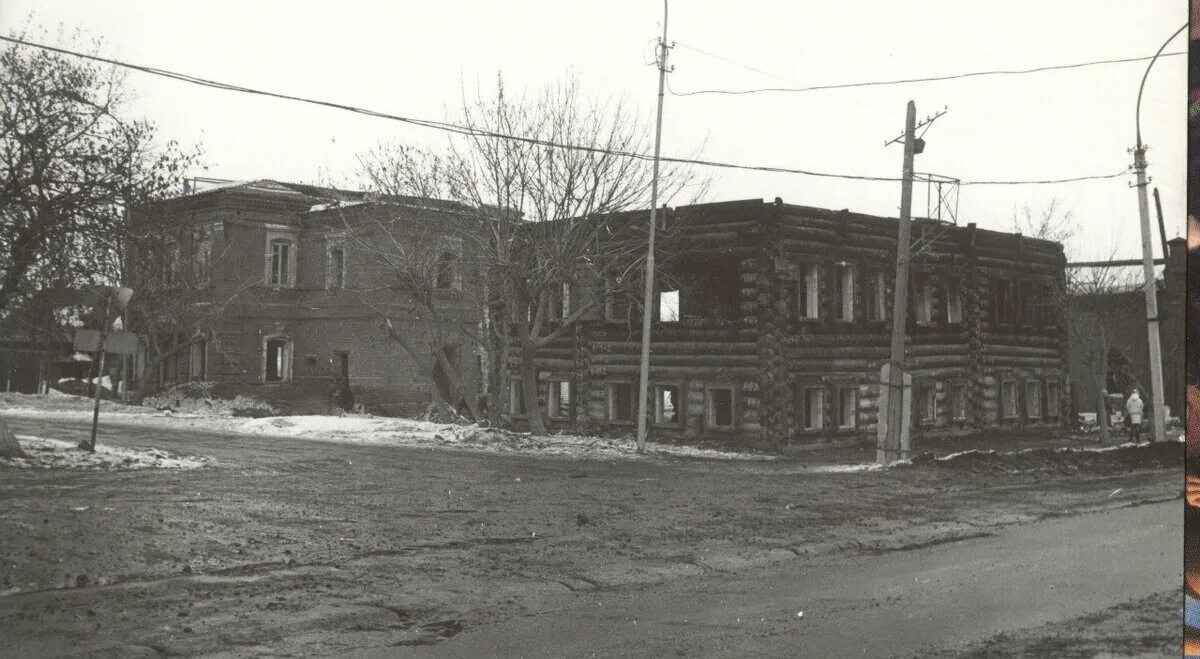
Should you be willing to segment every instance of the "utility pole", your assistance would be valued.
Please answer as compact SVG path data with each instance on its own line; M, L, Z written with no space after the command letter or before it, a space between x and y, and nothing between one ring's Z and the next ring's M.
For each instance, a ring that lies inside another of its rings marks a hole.
M1164 264L1169 262L1169 246L1166 233L1160 196L1158 188L1154 186L1153 193L1158 223L1160 242L1161 240L1161 253Z
M1137 179L1136 186L1141 229L1144 282L1143 286L1146 310L1150 368L1151 410L1152 436L1154 441L1163 441L1165 426L1163 381L1157 300L1157 288L1152 247L1152 231L1150 221L1148 204L1145 147L1139 137L1138 143L1134 150L1134 167Z
M98 350L98 358L94 385L94 403L93 416L90 435L90 440L86 450L93 453L95 452L102 382L104 373L105 351L105 344L108 332L110 308L112 297L112 293L105 289L102 326L100 330Z
M651 323L653 311L655 268L655 237L657 217L658 184L665 80L668 71L667 62L670 46L667 41L668 0L664 0L663 33L658 45L657 62L659 73L656 126L651 188L650 211L646 262L641 344L639 394L637 432L637 449L639 453L644 451L647 431L647 409Z
M901 205L898 226L896 270L892 319L891 353L886 374L886 409L879 409L884 425L879 435L879 444L877 448L877 461L882 464L888 464L903 458L908 449L902 443L904 424L904 353L906 334L909 256L911 233L910 225L916 139L915 133L916 113L915 103L910 100L907 106L905 126Z
M1153 441L1163 441L1165 437L1165 419L1162 365L1156 285L1152 244L1152 231L1150 222L1147 191L1148 179L1146 172L1147 163L1145 156L1147 148L1143 143L1140 131L1140 106L1147 78L1157 58L1171 41L1189 27L1186 22L1164 42L1148 65L1140 85L1135 112L1136 142L1133 150L1137 197L1141 231L1145 298L1150 367L1151 409L1152 435ZM1164 252L1164 260L1169 256Z

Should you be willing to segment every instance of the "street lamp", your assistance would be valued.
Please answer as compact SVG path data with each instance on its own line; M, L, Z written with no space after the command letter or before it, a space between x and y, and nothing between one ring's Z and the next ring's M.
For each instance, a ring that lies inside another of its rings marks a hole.
M1185 24L1164 42L1150 62L1143 76L1139 89L1135 113L1136 133L1136 145L1133 151L1138 205L1140 220L1144 278L1144 284L1151 377L1150 387L1151 391L1152 436L1154 441L1163 441L1165 437L1165 419L1161 347L1159 332L1156 286L1152 248L1152 237L1146 188L1148 183L1146 173L1145 146L1142 141L1140 129L1140 106L1146 81L1152 67L1168 44L1187 28L1189 24Z
M134 292L131 288L98 285L90 289L91 295L98 299L103 298L104 302L98 349L97 367L95 372L94 389L94 404L92 425L90 435L90 440L86 445L81 442L79 448L95 453L100 404L100 394L104 368L105 352L105 343L110 325L109 316L112 304L115 302L119 311L125 310Z

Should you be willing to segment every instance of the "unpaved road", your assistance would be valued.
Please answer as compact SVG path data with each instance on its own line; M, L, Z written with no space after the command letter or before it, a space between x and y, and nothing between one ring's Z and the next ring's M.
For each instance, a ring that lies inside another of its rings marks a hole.
M743 463L684 460L590 461L371 446L109 426L102 431L100 442L214 456L223 464L213 469L77 472L0 469L0 655L92 657L402 655L425 651L451 656L504 654L502 642L520 643L518 654L589 655L593 650L641 655L797 654L796 638L812 643L802 654L829 657L821 645L876 634L886 657L911 649L914 630L937 630L940 646L984 641L994 634L1109 608L1179 584L1178 559L1182 469L1133 465L994 473L925 466L871 473L812 473L805 462ZM16 432L76 440L87 434L84 423L15 420ZM1164 621L1127 617L1114 643L1131 651L1146 649L1146 629ZM942 619L936 601L950 591L956 606ZM1161 580L1150 590L1123 572ZM650 631L635 645L633 616ZM1168 655L1174 648L1160 640L1153 648ZM1060 567L1070 583L1052 581ZM1082 597L1063 597L1060 586Z
M462 634L410 656L509 656L540 657L575 656L737 656L776 657L923 656L930 651L964 646L979 638L1079 616L1180 587L1182 576L1182 536L1178 504L1171 502L1014 526L995 536L870 557L829 558L741 575L695 579L631 591L592 594L563 607Z

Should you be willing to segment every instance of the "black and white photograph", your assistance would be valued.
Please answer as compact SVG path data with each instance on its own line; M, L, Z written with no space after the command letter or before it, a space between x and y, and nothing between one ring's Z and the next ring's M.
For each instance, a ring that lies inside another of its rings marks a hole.
M1184 0L831 2L668 0L555 2L0 0L0 657L1193 657L1200 648L1200 466L1186 472L1188 399L1200 402L1200 358L1188 350L1188 262L1200 253L1200 204L1189 200L1189 128L1200 120L1196 30Z

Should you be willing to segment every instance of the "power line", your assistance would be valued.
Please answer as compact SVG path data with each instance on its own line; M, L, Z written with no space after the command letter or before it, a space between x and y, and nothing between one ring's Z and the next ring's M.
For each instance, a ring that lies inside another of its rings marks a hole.
M675 96L716 95L746 95L775 92L782 93L803 93L817 91L884 86L943 81L975 77L1023 75L1051 71L1068 70L1094 66L1148 61L1155 56L1098 60L1060 65L1050 65L1024 69L1005 69L970 72L929 77L808 86L756 88L738 90L718 89L706 89L678 92L670 88L670 93ZM699 49L687 47L691 50L775 78L784 79L757 69ZM1161 57L1187 55L1187 52L1162 53Z
M466 136L495 138L554 148L612 155L651 162L653 155L629 151L556 142L544 139L506 134L453 123L407 117L334 102L257 89L208 79L149 66L136 64L0 35L0 40L78 58L102 63L210 88L291 101L335 109ZM716 168L800 175L814 177L861 181L900 182L900 177L888 177L834 173L795 168L739 164L717 161L661 156L660 161ZM1127 174L1127 169L1116 173L1055 179L1025 180L961 181L959 185L1035 185L1065 183L1116 178Z
M759 74L768 77L797 85L802 84L793 79L778 75L711 52L679 41L674 41L673 43L683 48L727 63Z

